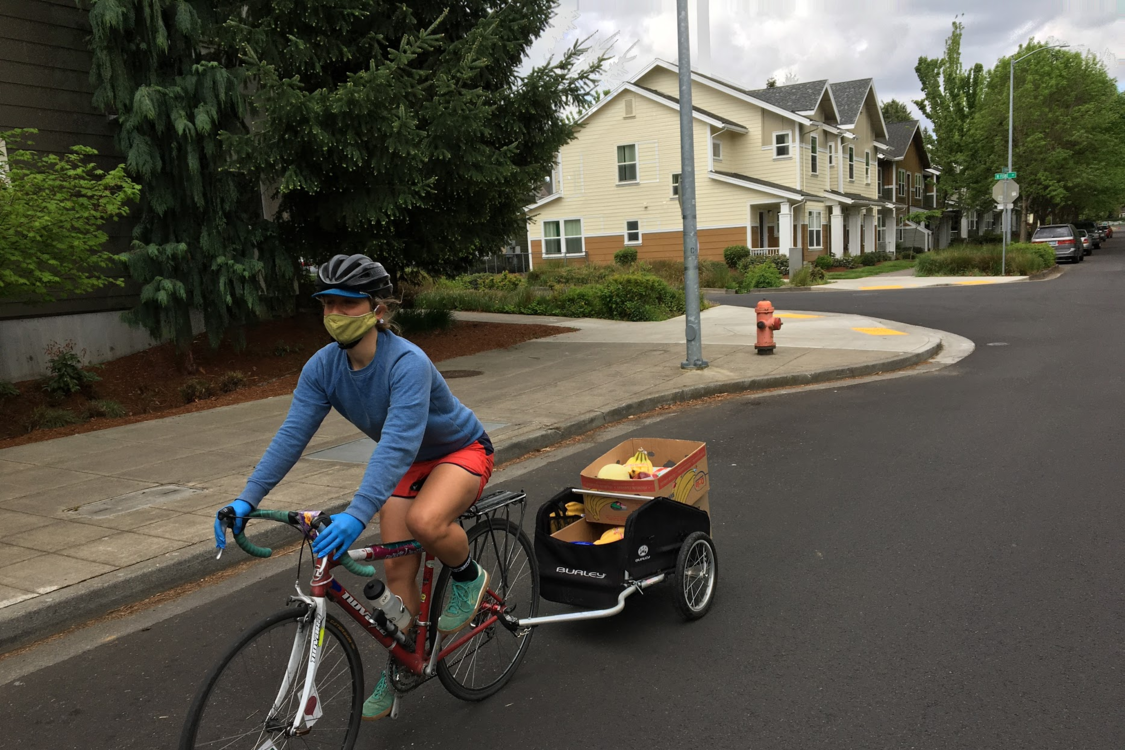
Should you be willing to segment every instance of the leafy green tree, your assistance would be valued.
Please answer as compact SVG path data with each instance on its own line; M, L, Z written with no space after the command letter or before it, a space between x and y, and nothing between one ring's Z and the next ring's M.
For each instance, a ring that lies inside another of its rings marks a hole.
M31 129L0 133L0 141L5 141L9 159L0 161L0 297L36 301L52 301L58 296L86 293L110 283L121 284L120 279L107 276L105 270L119 268L118 257L103 248L108 238L102 226L129 213L129 203L138 199L139 187L127 177L123 166L106 173L89 160L98 153L91 148L76 145L65 155L47 154L18 148L35 145L25 138L37 132Z
M906 104L896 99L892 99L883 103L882 108L882 112L885 122L888 124L907 121L915 119L909 110Z
M1071 222L1087 216L1100 216L1125 202L1125 100L1097 57L1066 50L1050 50L1029 57L1016 65L1013 104L1013 167L1019 174L1021 215ZM1007 165L1007 147L1010 58L1002 58L986 77L985 92L964 143L976 156L964 171L972 200L991 205L992 174ZM1043 45L1032 39L1013 56L1020 57ZM1026 241L1029 227L1021 221L1020 241Z
M276 189L280 202L278 219L282 240L301 256L322 259L333 254L363 252L379 258L395 274L408 267L443 273L456 272L525 231L524 205L551 169L559 149L576 135L567 113L586 104L603 60L585 66L578 44L557 60L521 73L530 44L550 25L554 0L513 0L503 3L469 0L456 3L422 0L406 4L384 0L244 0L225 28L225 47L242 51L255 86L252 132L229 136L243 170Z
M933 126L933 136L927 144L931 160L942 168L943 172L939 185L939 201L949 198L958 206L968 207L964 190L969 181L963 172L975 157L965 150L965 135L982 96L984 71L980 62L965 70L961 61L961 41L964 25L955 20L942 57L936 58L920 57L915 69L923 92L923 98L913 102Z
M241 91L244 83L235 58L225 53L213 37L216 3L199 0L90 0L95 105L116 116L118 149L125 155L127 172L143 185L140 214L127 264L132 277L142 284L140 304L124 316L129 323L144 327L157 339L173 338L182 356L183 368L191 372L192 310L200 312L212 346L217 346L225 333L257 318L267 310L266 293L292 288L293 264L271 240L269 226L262 220L260 191L254 178L228 171L220 131L245 132L246 110Z

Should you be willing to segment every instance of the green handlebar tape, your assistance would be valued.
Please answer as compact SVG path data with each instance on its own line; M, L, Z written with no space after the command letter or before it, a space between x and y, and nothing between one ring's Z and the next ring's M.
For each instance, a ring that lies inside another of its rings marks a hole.
M272 549L258 546L249 541L243 533L234 535L235 541L241 549L251 556L262 558L269 558L272 554ZM369 578L374 576L376 572L373 566L362 564L345 555L344 557L338 559L338 563L347 570L357 576ZM249 518L272 520L284 523L290 523L290 512L281 510L260 510L256 509L249 514Z
M376 571L373 566L363 564L353 560L350 556L346 555L338 559L338 562L348 571L360 577L364 577L369 578L374 576Z
M234 534L234 539L238 545L243 551L252 556L262 558L269 558L272 554L272 548L260 547L254 544L247 539L244 533Z
M276 521L284 523L289 523L290 517L290 512L281 510L264 510L254 509L249 515L250 518L257 518Z

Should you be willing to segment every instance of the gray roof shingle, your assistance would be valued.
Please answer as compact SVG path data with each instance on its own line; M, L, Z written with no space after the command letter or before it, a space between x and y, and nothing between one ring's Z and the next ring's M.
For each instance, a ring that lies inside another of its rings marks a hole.
M720 121L725 125L746 129L744 126L730 119L695 106L692 106L693 111ZM636 87L674 103L678 105L679 101L678 98L657 90L644 86L633 84Z
M850 125L855 123L868 92L873 82L872 78L867 78L844 82L829 84L836 104L841 125Z
M773 189L803 196L809 198L814 198L821 197L816 194L794 188L794 187L764 180L752 177L739 173L714 170L714 173L749 183L754 184Z
M749 96L793 112L808 112L816 109L823 95L825 87L828 83L827 79L746 91Z
M894 159L902 158L908 149L919 124L918 120L905 121L887 124L888 135L887 140L888 150L885 154L887 158Z

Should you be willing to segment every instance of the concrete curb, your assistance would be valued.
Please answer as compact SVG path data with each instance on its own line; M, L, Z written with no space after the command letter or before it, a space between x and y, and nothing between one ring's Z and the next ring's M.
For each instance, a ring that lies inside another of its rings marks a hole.
M1061 266L1056 264L1053 268L1042 271L1029 275L1027 281L1037 281L1052 280L1062 275L1066 269Z
M58 633L72 626L101 616L117 608L138 602L174 587L207 577L249 558L231 543L221 560L216 560L214 544L208 540L51 593L0 609L0 654ZM877 374L901 369L925 362L941 350L942 344L940 338L920 352L893 356L860 365L826 369L810 373L745 378L674 389L626 402L606 411L590 413L526 435L496 447L496 465L516 459L605 425L659 408L710 396L816 384ZM258 545L275 547L297 540L296 534L290 528L277 524L257 524L251 535ZM341 511L348 502L340 501L320 508L331 513Z
M251 559L231 541L221 559L217 560L213 541L207 540L166 554L35 598L0 609L0 655L24 645L49 637L70 627L101 616L115 609L135 603L178 586L210 576L231 566ZM280 524L257 523L250 536L258 546L279 547L297 540L299 535L288 527ZM348 503L339 501L320 509L330 512L342 511Z
M809 373L758 377L712 383L671 390L627 402L607 411L588 414L527 435L497 448L496 461L497 465L513 460L610 423L662 407L716 395L747 392L815 384L873 375L922 363L936 355L942 348L941 338L920 352L898 355L860 365L832 368Z

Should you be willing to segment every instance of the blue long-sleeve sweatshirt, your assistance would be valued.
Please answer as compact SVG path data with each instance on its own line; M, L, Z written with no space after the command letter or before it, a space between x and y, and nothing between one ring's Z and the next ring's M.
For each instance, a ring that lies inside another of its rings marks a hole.
M333 343L319 350L304 366L286 419L248 481L240 498L256 507L294 465L332 407L377 443L354 499L345 511L366 524L382 506L414 462L437 459L467 446L484 436L483 426L472 411L457 400L432 362L417 346L389 332L379 332L375 359L361 370L351 370L346 352Z

